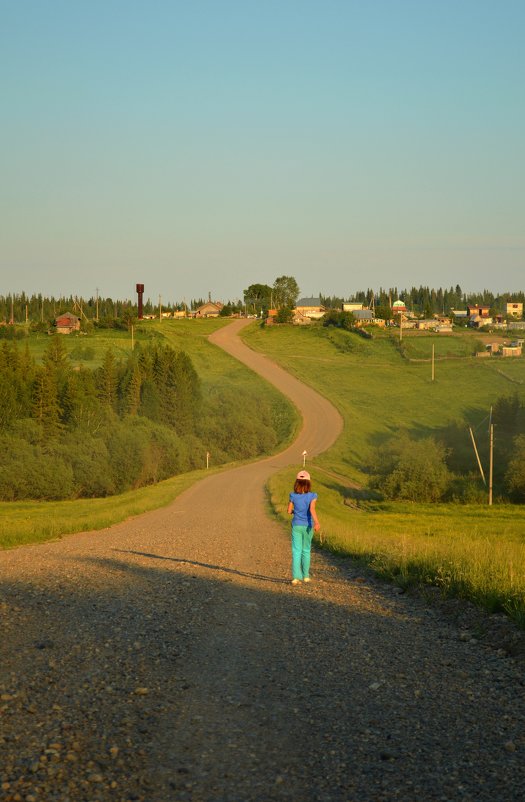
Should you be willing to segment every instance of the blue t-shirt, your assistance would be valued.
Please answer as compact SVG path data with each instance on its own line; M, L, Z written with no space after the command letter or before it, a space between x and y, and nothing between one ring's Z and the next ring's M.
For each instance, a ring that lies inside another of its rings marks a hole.
M317 499L317 494L313 492L303 493L303 494L291 492L289 498L290 502L294 504L294 509L292 521L292 526L312 526L312 517L310 511L310 505L313 499Z

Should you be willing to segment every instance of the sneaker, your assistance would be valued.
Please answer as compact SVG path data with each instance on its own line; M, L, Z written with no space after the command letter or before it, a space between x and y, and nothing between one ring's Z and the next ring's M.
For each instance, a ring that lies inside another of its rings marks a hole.
M301 580L297 579L293 579L291 583L293 585L299 585Z
M310 583L311 581L312 580L308 577L305 577L303 581L306 583Z

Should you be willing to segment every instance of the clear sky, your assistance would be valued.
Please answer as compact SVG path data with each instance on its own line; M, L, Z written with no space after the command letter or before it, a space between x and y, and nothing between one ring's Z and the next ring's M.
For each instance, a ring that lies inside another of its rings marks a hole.
M468 291L486 288L498 291L525 289L525 1L517 0L0 0L0 292L95 295L132 298L136 281L145 283L145 296L171 301L201 297L236 299L251 282L271 283L282 274L295 276L304 295L349 295L362 288L457 285Z

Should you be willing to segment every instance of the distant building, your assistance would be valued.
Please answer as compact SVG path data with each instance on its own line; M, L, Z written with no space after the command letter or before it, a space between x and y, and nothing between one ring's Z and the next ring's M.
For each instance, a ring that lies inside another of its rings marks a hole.
M361 303L343 303L342 311L345 312L350 312L352 313L356 311L363 310L365 306Z
M220 302L213 302L209 301L204 304L195 310L195 318L211 318L218 317L224 305Z
M466 310L451 310L452 314L455 319L467 319L468 317L468 311Z
M502 346L501 352L503 357L518 357L522 355L522 346Z
M406 306L404 302L400 300L396 300L392 305L391 309L393 314L404 314L408 311Z
M67 312L56 318L55 323L56 333L69 334L80 329L80 319L71 313Z
M359 327L375 324L375 314L372 310L368 309L358 309L351 312L354 320L354 326Z
M477 315L481 318L490 318L490 306L486 305L468 305L467 309L468 317L472 318L473 315Z
M326 309L321 303L320 298L311 297L313 298L303 298L298 301L295 308L295 313L305 316L311 319L319 319L324 316Z
M523 316L523 303L519 302L507 302L506 307L506 312L507 316L522 318Z

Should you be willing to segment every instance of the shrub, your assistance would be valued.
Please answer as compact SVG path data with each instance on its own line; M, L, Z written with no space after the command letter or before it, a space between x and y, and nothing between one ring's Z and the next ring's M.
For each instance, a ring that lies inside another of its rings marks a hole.
M389 441L384 447L376 450L372 468L373 476L370 484L372 488L379 491L385 498L424 502L438 501L444 497L448 489L451 477L445 463L446 452L431 438L413 440L404 434L396 439Z

